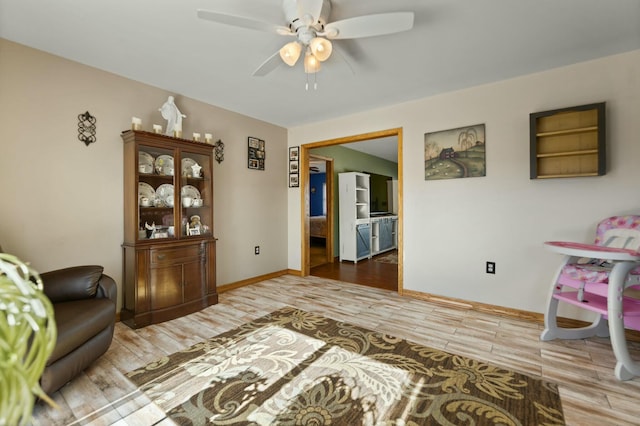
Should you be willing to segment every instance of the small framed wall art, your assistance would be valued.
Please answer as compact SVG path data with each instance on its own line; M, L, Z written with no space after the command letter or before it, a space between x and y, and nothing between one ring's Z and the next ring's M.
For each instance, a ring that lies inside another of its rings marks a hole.
M289 187L299 187L299 146L289 147Z
M254 137L248 137L248 168L258 170L265 170L265 159L266 155L265 146L265 141Z
M289 147L289 160L292 161L298 161L299 157L299 146Z

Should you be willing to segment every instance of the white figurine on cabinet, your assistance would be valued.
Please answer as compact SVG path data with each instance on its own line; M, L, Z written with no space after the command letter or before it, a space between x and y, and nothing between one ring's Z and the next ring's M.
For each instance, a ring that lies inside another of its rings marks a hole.
M145 222L146 236L147 239L153 238L153 235L157 229L155 223L154 221L151 226L147 223L149 222Z
M182 133L182 119L187 117L183 114L182 114L174 102L174 97L169 95L168 99L162 106L159 110L163 118L167 120L167 125L165 133L168 136L173 136L176 134L173 132Z

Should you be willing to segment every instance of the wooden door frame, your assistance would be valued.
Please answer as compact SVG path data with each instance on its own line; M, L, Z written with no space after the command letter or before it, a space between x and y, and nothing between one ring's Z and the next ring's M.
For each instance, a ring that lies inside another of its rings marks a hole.
M334 246L333 238L334 234L333 206L334 188L333 179L334 181L334 168L333 159L331 158L314 154L309 156L309 164L312 161L324 161L326 166L325 176L326 194L326 224L325 255L328 262L333 262L334 254L333 250ZM308 267L307 270L310 270L310 255L306 255L305 261ZM310 238L307 238L307 244L308 254L309 254L310 248ZM304 220L309 221L309 216L306 216Z
M308 276L310 272L309 233L310 196L309 179L309 171L310 149L350 143L395 136L397 137L398 151L398 227L397 232L398 268L398 294L403 295L403 157L402 153L403 133L402 127L384 130L306 144L300 145L300 161L301 217L301 276ZM333 223L328 224L328 233L331 227L331 238L333 235ZM333 183L331 187L332 201L333 203Z

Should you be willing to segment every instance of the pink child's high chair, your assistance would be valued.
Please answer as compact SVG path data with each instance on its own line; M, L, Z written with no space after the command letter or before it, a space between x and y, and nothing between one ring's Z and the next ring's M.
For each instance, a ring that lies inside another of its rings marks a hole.
M635 362L630 356L625 336L625 328L636 330L640 330L640 300L623 293L629 288L640 290L640 216L631 215L611 217L602 221L598 225L594 244L585 244L566 242L545 242L545 246L552 251L565 255L564 261L555 275L545 315L545 328L540 337L543 341L555 339L581 339L594 336L605 337L610 336L613 349L616 359L615 376L620 380L628 380L635 376L640 376L640 362ZM589 326L578 328L562 328L557 325L557 313L559 302L565 302L596 313L597 317Z

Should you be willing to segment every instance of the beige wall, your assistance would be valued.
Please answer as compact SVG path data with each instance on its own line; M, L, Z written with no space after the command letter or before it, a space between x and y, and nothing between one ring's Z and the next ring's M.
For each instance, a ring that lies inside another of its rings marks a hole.
M640 138L637 133L640 114L640 50L597 60L401 104L386 108L289 129L289 145L293 146L397 127L403 127L404 235L404 288L429 293L538 312L544 309L551 279L562 258L543 249L545 240L589 241L593 239L594 227L599 220L610 215L640 212ZM607 101L608 174L602 177L541 180L529 180L529 113L602 101ZM424 181L424 133L479 123L486 123L487 177L436 181ZM300 268L300 190L289 191L289 268ZM496 275L485 274L485 261L496 261Z
M210 132L225 143L225 161L214 165L215 215L214 234L218 239L217 280L221 285L287 268L287 134L285 129L92 68L0 39L0 178L2 182L2 200L0 204L0 243L4 249L31 263L39 271L81 264L100 264L121 285L121 248L123 228L123 183L121 131L130 127L132 115L143 119L143 130L151 130L152 123L166 125L158 110L169 95L176 95L176 103L187 118L183 121L184 134ZM266 140L266 171L256 171L247 169L247 136L257 137ZM97 142L88 147L77 139L77 115L88 111L97 118ZM255 257L253 250L254 245L261 245L261 254Z
M225 142L225 162L214 165L216 200L214 232L218 239L218 285L229 283L283 269L300 269L300 190L287 188L287 147L396 127L404 129L404 286L408 289L539 312L543 311L551 277L561 259L543 249L542 241L553 239L589 241L598 220L607 215L640 212L638 192L640 145L635 127L640 113L640 50L584 63L287 130L178 95L177 104L188 117L184 123L185 134L210 132ZM122 144L119 133L130 126L131 115L141 117L145 128L164 123L157 109L170 93L0 39L0 176L3 182L3 196L0 205L0 244L7 250L32 263L40 271L77 264L100 263L120 284L122 228ZM606 100L608 119L608 173L604 177L529 181L528 114L539 111ZM487 177L437 181L424 181L423 158L424 133L484 122L487 128ZM246 137L255 136L267 140L267 171L261 172L246 169ZM87 147L77 139L77 115L87 110L97 117L98 142ZM483 273L486 260L497 262L496 276ZM263 247L261 256L253 256L254 244Z

